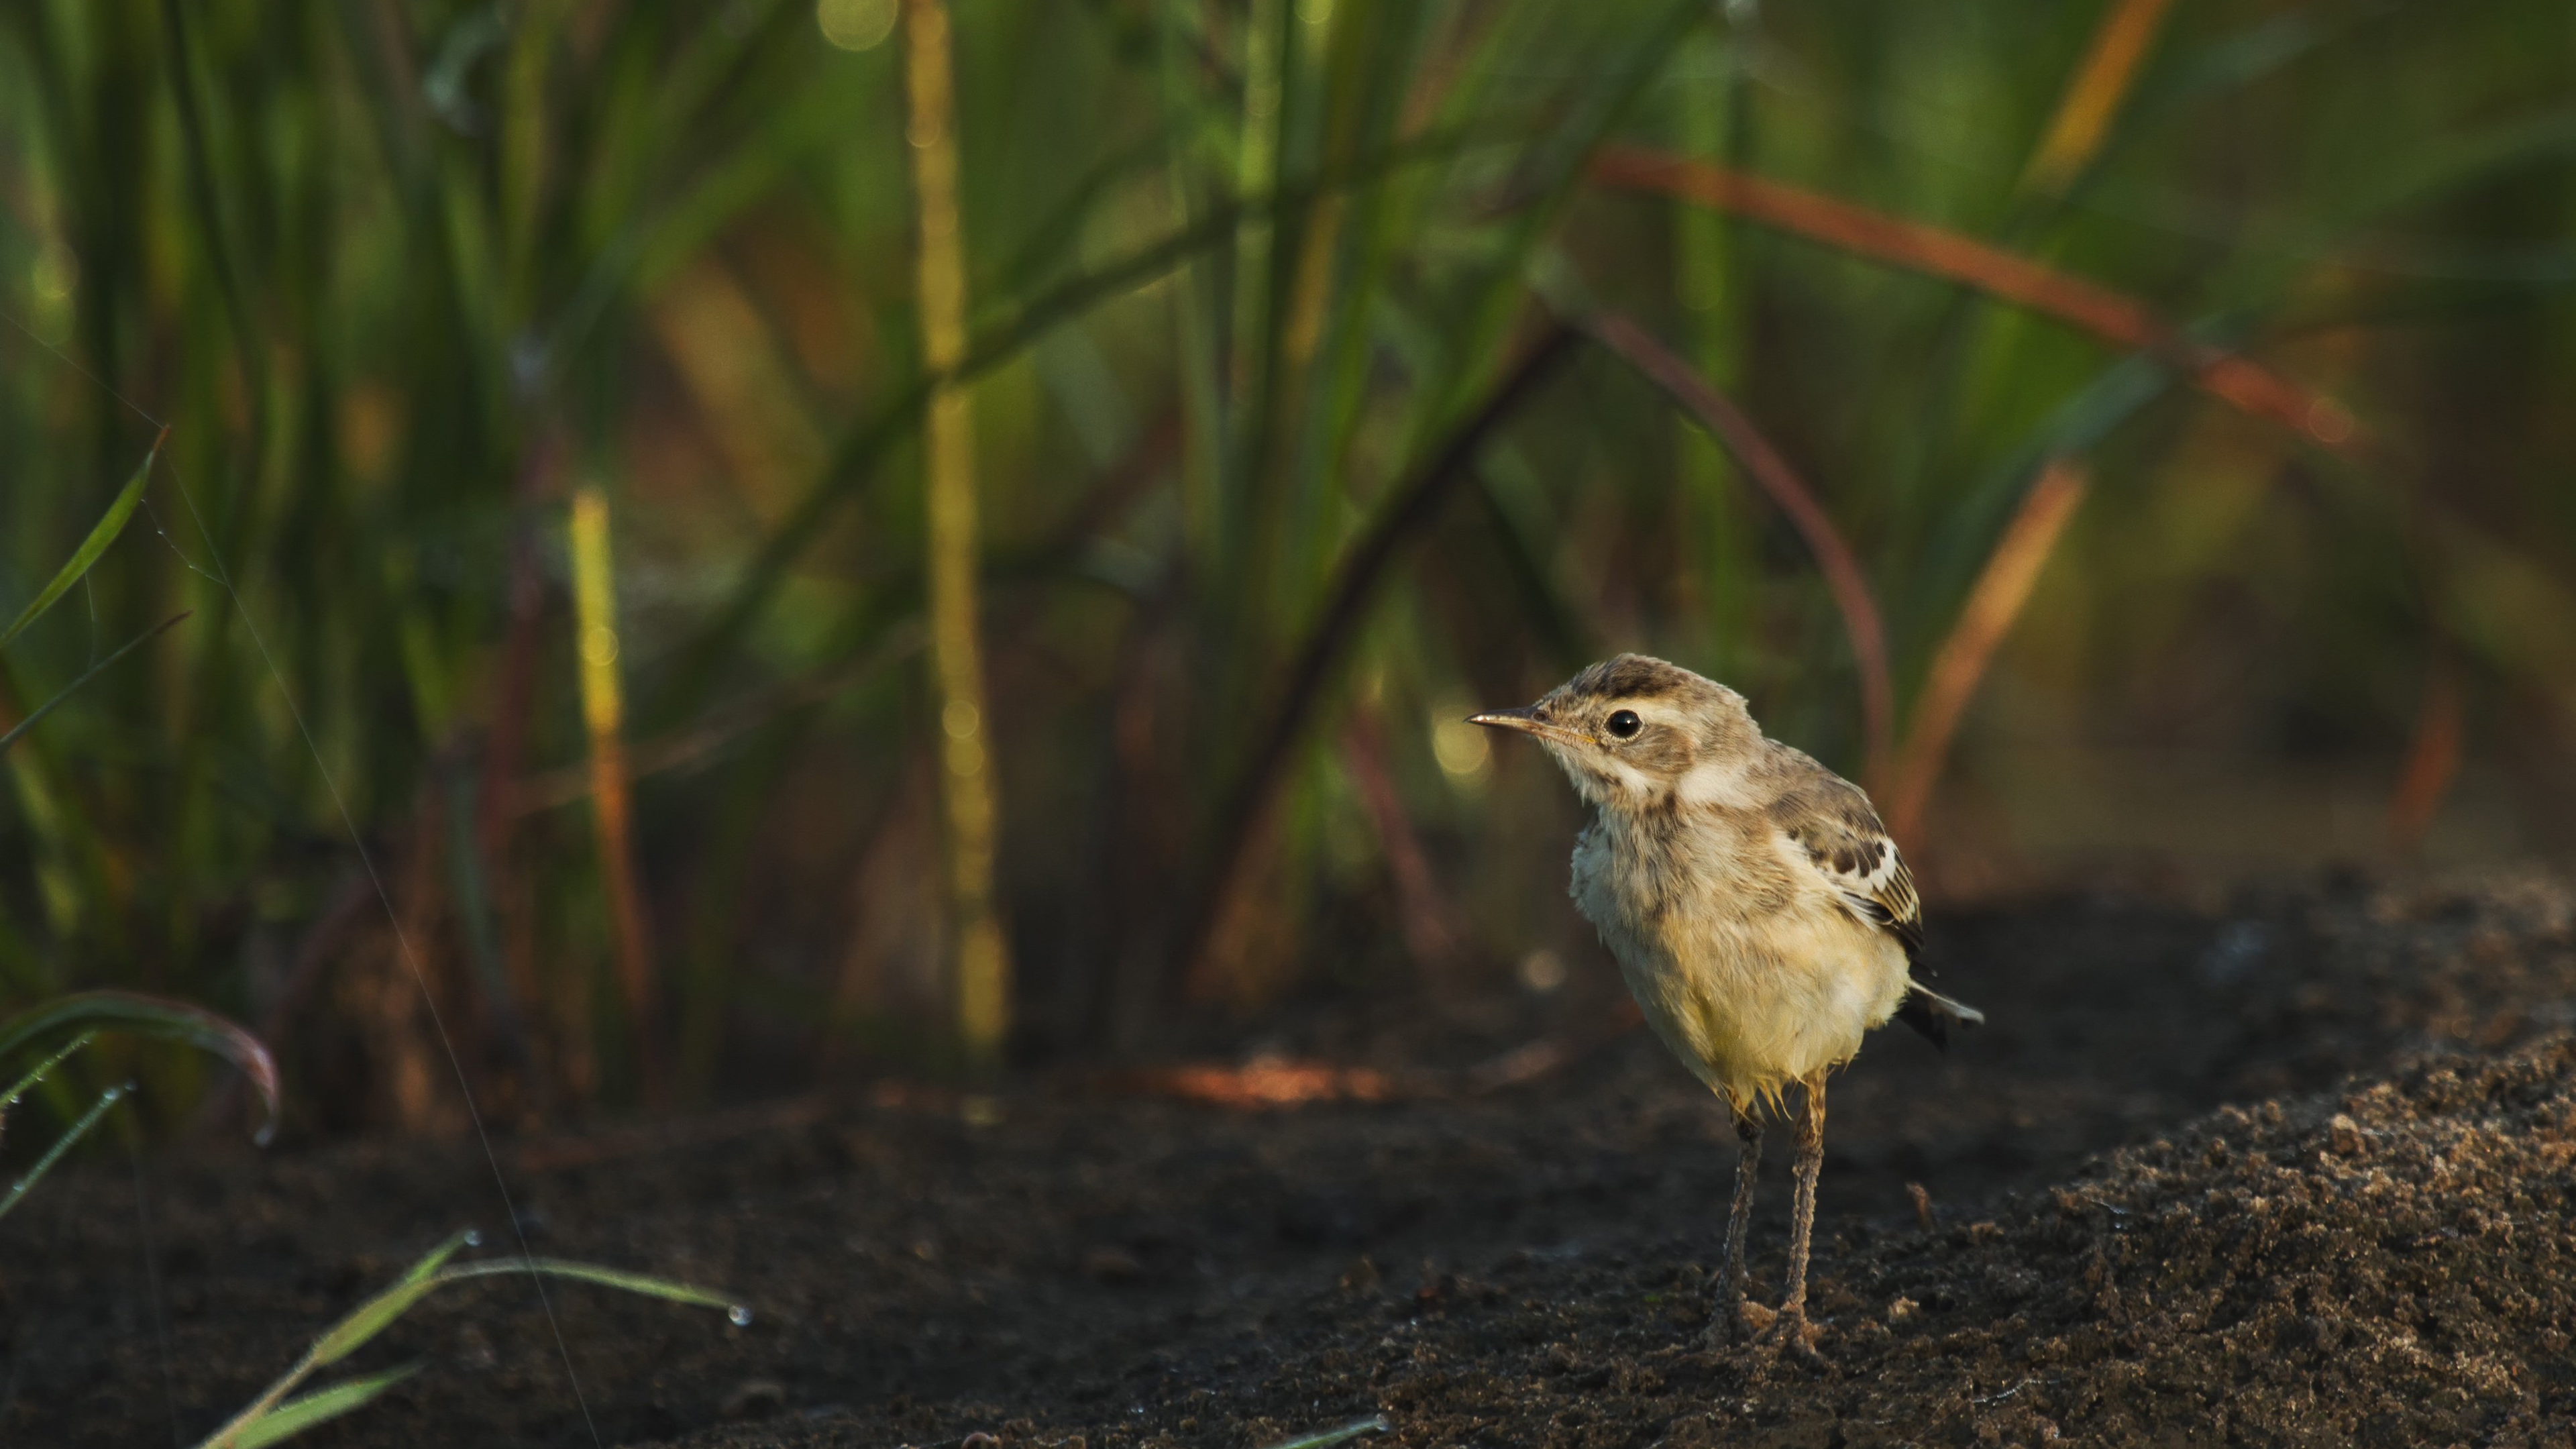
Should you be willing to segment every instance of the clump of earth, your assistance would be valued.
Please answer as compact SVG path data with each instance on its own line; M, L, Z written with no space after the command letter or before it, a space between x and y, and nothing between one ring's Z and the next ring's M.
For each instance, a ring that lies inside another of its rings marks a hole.
M2448 887L2331 883L2206 911L2135 899L2063 898L1944 920L1935 941L1943 983L1993 1018L1942 1056L1904 1032L1883 1034L1834 1085L1811 1308L1824 1330L1815 1360L1705 1339L1733 1142L1722 1111L1641 1032L1618 1033L1618 983L1602 968L1550 995L1436 1003L1400 992L1308 1012L1263 1049L1385 1087L1377 1097L1251 1112L1138 1091L1139 1079L1059 1074L976 1099L899 1086L501 1146L530 1248L721 1286L755 1308L751 1321L564 1284L551 1322L523 1281L493 1280L429 1301L349 1367L423 1366L389 1397L310 1436L313 1445L566 1444L611 1443L747 1445L1264 1446L1359 1422L1380 1445L2560 1443L2576 1416L2576 934L2576 896L2538 873ZM514 1242L477 1149L387 1141L268 1152L206 1145L132 1169L112 1160L48 1182L0 1231L0 1442L78 1446L195 1440L253 1395L326 1324L460 1225ZM1756 1284L1776 1296L1787 1223L1783 1164L1774 1162L1756 1223Z

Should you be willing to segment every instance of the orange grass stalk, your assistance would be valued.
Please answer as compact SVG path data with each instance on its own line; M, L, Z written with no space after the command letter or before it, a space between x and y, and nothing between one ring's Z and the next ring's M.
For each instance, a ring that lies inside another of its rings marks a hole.
M2276 421L2317 445L2346 454L2357 452L2363 440L2357 419L2341 403L2233 352L2195 341L2133 297L1950 230L1885 214L1791 185L1729 168L1642 148L1606 147L1596 156L1591 175L1605 185L1660 194L1725 211L1846 252L1949 280L2058 319L2111 343L2155 355L2186 372L2196 387L2243 412Z
M2458 679L2447 662L2437 659L2429 674L2415 727L2388 809L2387 828L2390 845L2398 853L2410 853L2419 846L2456 777L2462 754L2463 714Z
M2111 0L2023 177L2025 188L2057 192L2078 176L2097 154L2159 31L2172 0Z
M2081 466L2060 458L2051 462L2030 489L1993 550L1934 659L1908 729L1902 751L1881 798L1886 822L1902 849L1912 853L1918 842L1917 830L1932 787L1939 774L1960 718L1998 647L2022 609L2042 569L2088 488L2087 476Z
M946 922L957 1032L969 1061L987 1065L997 1058L1011 1025L1010 962L998 915L994 881L998 809L987 741L984 672L980 649L976 571L979 546L971 397L961 385L948 382L932 392L925 443L933 695L940 727L940 791L945 827ZM955 372L967 352L966 271L959 211L950 24L945 0L905 0L908 128L918 231L918 304L926 368L937 376Z
M583 484L572 499L570 546L583 714L588 737L593 813L614 931L618 979L634 1037L635 1065L645 1099L658 1102L664 1078L659 1068L655 1031L658 1013L652 946L634 852L629 775L622 735L622 692L616 662L621 648L616 625L608 501L597 484Z

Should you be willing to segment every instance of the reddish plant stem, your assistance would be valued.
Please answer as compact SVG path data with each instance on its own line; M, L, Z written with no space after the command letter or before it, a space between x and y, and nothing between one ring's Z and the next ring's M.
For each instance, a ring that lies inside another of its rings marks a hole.
M1863 707L1867 773L1874 782L1884 774L1892 737L1892 691L1883 625L1861 566L1827 513L1787 461L1736 406L1703 379L1691 365L1623 315L1600 312L1581 324L1593 339L1626 362L1696 418L1786 515L1810 549L1840 612L1855 659Z
M2455 671L2446 659L2436 657L2430 668L2417 720L2389 806L2387 826L2391 847L2399 853L2411 853L2420 845L2456 777L2462 753L2464 727L2461 693Z
M2340 403L2233 352L2197 341L2135 298L1959 233L1882 213L1792 185L1717 165L1636 147L1607 147L1596 156L1590 174L1603 185L1661 194L1727 212L1847 252L1949 280L2058 319L2116 345L2152 354L2183 371L2199 389L2246 413L2275 421L2319 446L2350 456L2366 442L2356 417Z

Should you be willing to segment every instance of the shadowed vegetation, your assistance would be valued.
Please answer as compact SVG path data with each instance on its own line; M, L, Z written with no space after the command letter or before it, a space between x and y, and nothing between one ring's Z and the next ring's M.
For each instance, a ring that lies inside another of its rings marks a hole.
M1497 760L1458 716L1534 693L1611 648L1662 652L1744 688L1768 729L1905 801L1927 884L1961 893L2179 851L2237 868L2345 853L2565 850L2576 791L2576 490L2570 487L2576 136L2563 15L2552 6L2003 5L1150 3L543 3L43 1L0 16L0 612L36 597L170 427L133 525L0 658L0 733L59 698L0 761L0 1008L107 986L207 1002L279 1048L295 1130L454 1130L463 1112L406 940L486 1109L505 1125L973 1062L1004 1020L1012 1059L1144 1049L1298 994L1494 974L1534 945L1588 951L1557 897L1569 808L1535 763ZM202 1093L196 1058L101 1045L70 1067L142 1078L165 1118ZM954 55L946 132L919 90L929 15ZM978 810L995 820L989 902L974 877ZM112 671L93 666L183 609Z

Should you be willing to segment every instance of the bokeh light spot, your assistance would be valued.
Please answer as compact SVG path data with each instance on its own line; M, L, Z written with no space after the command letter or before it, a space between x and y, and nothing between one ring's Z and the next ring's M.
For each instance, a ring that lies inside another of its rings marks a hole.
M866 51L884 42L891 32L898 15L898 0L817 0L816 13L818 26L825 39L835 47L852 52Z

